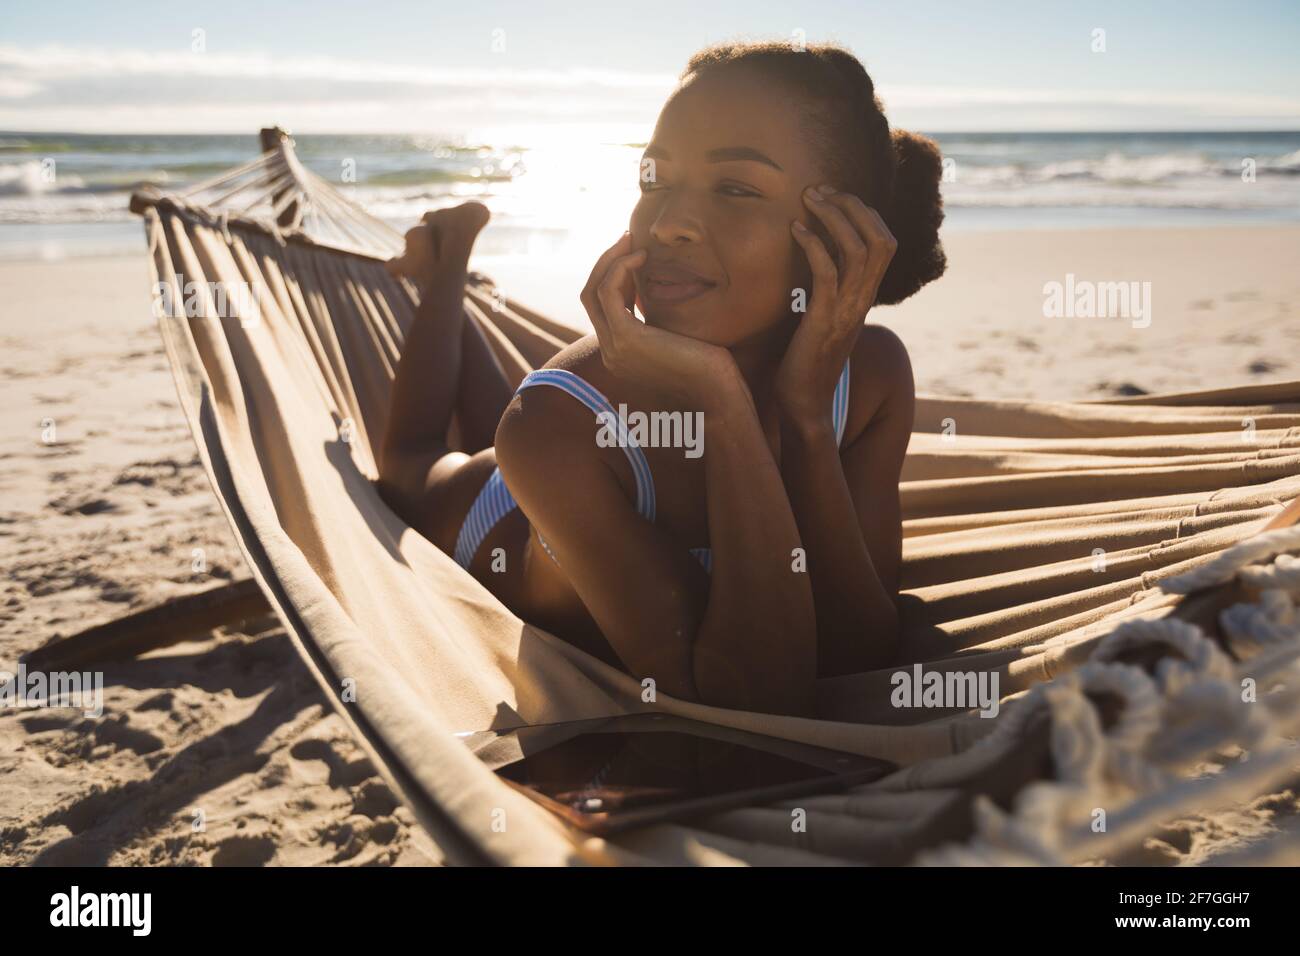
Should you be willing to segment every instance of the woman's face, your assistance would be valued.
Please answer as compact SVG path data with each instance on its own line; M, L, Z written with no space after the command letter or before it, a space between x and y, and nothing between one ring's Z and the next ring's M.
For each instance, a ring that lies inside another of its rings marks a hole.
M743 67L696 78L675 93L664 108L641 164L642 195L629 220L633 250L647 249L646 264L634 275L638 305L648 324L729 348L741 343L790 316L793 290L798 286L810 293L806 258L790 234L793 220L815 227L802 198L803 190L824 180L799 121L800 103L782 88Z

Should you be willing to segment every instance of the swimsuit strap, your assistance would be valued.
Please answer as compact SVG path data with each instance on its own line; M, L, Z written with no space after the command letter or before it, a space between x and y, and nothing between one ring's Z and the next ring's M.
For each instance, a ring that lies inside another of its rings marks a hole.
M834 393L832 409L837 439L837 444L842 443L847 422L849 407L850 363L847 358Z
M654 522L656 509L654 484L649 465L642 450L633 441L624 422L607 398L583 378L565 369L540 369L528 373L517 388L516 393L533 386L548 385L558 388L579 400L601 418L603 425L616 431L619 445L627 457L632 469L636 485L638 513L648 521Z

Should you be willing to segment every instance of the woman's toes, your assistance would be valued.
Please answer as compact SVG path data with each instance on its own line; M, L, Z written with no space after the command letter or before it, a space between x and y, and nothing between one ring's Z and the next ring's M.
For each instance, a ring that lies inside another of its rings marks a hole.
M446 223L446 228L455 238L472 243L478 234L486 225L490 219L491 213L484 204L476 201L468 201L453 208L441 211L447 214L442 221Z
M475 238L490 218L490 213L482 203L468 202L452 208L436 210L425 217L433 242L436 258L440 265L455 269L464 269L470 255Z

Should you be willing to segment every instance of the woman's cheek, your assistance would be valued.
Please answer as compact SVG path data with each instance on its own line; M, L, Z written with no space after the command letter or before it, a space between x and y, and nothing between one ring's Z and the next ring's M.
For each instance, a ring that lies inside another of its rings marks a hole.
M779 212L774 210L763 214L740 217L730 224L728 231L731 238L725 245L734 251L732 255L733 261L744 264L746 271L753 275L763 274L770 277L774 271L783 275L788 266L789 254L788 246L792 241L788 220Z

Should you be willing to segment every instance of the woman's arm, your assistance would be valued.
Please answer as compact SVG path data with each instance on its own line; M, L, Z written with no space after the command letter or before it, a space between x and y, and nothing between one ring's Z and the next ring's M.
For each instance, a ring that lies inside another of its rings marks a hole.
M795 331L777 372L775 393L782 423L782 461L788 492L808 549L808 568L812 577L818 624L820 674L849 673L885 665L894 658L900 625L894 599L901 534L897 481L911 427L906 398L893 401L886 416L873 415L864 435L855 438L842 466L831 415L833 390L847 357L855 353L855 378L862 382L864 369L869 375L869 388L910 393L910 368L900 342L885 331L864 330L863 323L898 243L878 215L855 196L823 187L806 191L805 204L828 238L825 243L799 220L792 223L792 234L807 256L813 279L811 307ZM846 475L848 461L856 463Z
M847 444L842 455L830 420L801 422L782 416L782 468L786 486L807 552L818 623L818 672L822 677L857 672L887 665L896 657L899 626L896 599L902 540L899 478L913 423L914 396L911 370L905 347L893 333L877 325L864 329L852 359L855 399L867 391L868 422L853 433L851 417Z
M817 632L813 589L804 570L796 565L796 549L802 548L799 526L781 474L764 435L748 389L737 370L731 381L717 380L717 405L704 411L704 450L709 533L713 556L708 607L700 623L695 644L696 683L705 699L736 701L728 706L745 708L745 695L750 684L783 687L784 713L809 712L817 669ZM737 680L732 677L737 660L748 664Z

